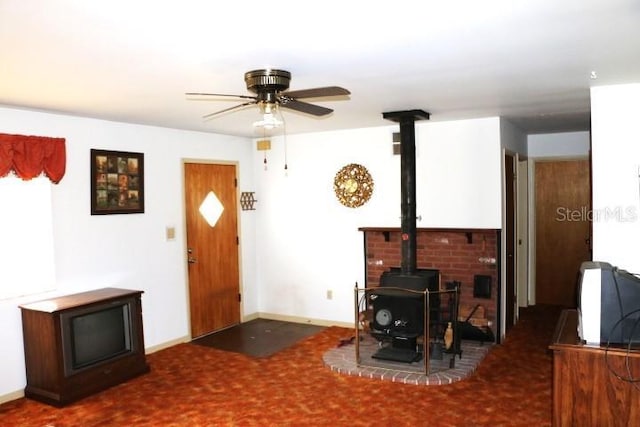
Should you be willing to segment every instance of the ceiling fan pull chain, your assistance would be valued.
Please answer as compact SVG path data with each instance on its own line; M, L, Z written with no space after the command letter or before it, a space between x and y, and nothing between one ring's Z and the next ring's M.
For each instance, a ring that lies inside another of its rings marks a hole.
M283 132L284 152L284 164L285 176L288 176L288 170L287 149L287 138L286 123L284 119L284 116L281 112L281 116L283 124Z
M263 147L264 148L263 153L264 158L263 159L264 167L264 171L267 171L267 155L266 151L270 148L270 138L268 144L269 148ZM267 139L266 133L266 129L262 128L263 134L263 141L266 141Z

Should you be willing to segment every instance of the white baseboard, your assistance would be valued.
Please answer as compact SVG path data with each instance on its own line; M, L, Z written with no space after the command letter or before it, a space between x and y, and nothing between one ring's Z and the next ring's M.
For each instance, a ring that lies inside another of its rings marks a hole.
M181 343L190 342L190 340L189 336L183 336L183 337L168 341L158 345L150 347L145 348L145 353L147 354L151 354L158 351L174 346Z
M20 390L14 392L3 395L0 395L0 404L1 404L14 400L19 399L24 397L24 390Z
M258 313L252 313L252 314L244 316L243 315L242 322L243 323L248 322L252 320L258 319L260 316L260 314Z
M261 318L271 320L276 320L290 322L294 323L309 324L319 326L323 326L327 327L334 326L348 328L355 328L354 322L347 322L335 321L323 319L316 319L293 316L279 314L260 312L250 316L253 318Z

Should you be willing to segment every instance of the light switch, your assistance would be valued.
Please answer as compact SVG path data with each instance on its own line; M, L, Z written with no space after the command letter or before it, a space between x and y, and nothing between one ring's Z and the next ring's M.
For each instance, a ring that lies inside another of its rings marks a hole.
M166 227L166 240L168 241L175 240L175 227Z

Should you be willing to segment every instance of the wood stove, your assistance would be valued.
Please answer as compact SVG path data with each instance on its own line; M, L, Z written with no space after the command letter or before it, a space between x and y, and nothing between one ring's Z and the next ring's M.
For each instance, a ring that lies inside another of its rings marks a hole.
M373 335L380 339L391 339L391 347L384 347L374 354L374 358L406 362L418 361L422 356L417 348L417 338L424 334L424 322L425 304L427 300L430 308L439 306L439 296L436 294L425 297L424 291L438 291L440 279L438 270L417 268L416 227L416 170L415 121L429 119L429 113L419 110L409 110L383 113L383 118L400 123L401 175L401 266L384 272L380 279L380 289L370 295L373 311Z

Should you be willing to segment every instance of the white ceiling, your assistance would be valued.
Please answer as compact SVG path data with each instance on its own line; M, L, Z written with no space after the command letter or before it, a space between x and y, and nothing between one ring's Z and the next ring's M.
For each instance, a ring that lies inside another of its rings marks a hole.
M291 90L336 85L351 90L349 100L311 100L336 111L322 119L285 110L287 133L294 133L388 125L381 112L419 108L432 113L432 121L504 115L530 133L589 129L589 87L596 85L640 82L640 2L636 0L477 0L365 2L329 0L310 2L297 0L216 2L209 0L113 0L100 2L83 0L0 0L0 104L120 121L236 135L257 136L252 126L258 112L255 107L207 121L201 119L205 114L235 105L236 101L188 101L184 92L212 92L248 95L243 77L244 72L258 68L280 68L292 72Z

